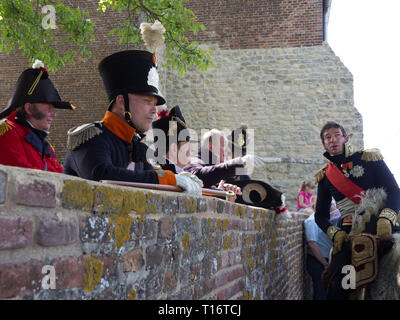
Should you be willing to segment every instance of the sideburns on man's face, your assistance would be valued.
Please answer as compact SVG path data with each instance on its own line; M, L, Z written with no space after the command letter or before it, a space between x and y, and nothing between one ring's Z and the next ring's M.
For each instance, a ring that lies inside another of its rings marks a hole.
M48 103L37 103L33 104L30 104L25 110L27 114L25 119L30 122L34 128L47 131L49 130L52 122L56 118L56 113L53 105Z
M33 119L38 120L42 120L47 116L46 113L43 112L39 110L38 106L35 104L31 104L30 108L31 116Z

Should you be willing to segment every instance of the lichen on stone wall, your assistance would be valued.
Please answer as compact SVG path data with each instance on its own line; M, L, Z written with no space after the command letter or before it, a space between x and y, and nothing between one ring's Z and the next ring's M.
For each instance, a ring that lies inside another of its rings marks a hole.
M94 205L96 212L100 215L106 213L111 213L128 212L131 210L124 206L129 205L129 201L124 201L125 197L130 198L128 193L127 194L122 190L116 188L100 186L95 189L94 194L95 198L94 199Z
M187 251L189 247L190 238L189 236L189 232L186 232L183 237L181 241L183 247L185 251Z
M236 215L243 219L245 216L245 208L239 205L238 204L236 211Z
M92 253L90 257L86 259L86 265L84 279L84 289L89 292L94 290L100 282L103 272L103 263L100 259L96 259L94 254Z
M94 197L91 185L86 182L77 180L72 180L64 182L62 193L61 195L62 199L63 207L67 208L84 210L85 211L90 212L92 208L93 204Z
M150 213L158 213L159 211L157 205L153 202L162 202L160 195L150 193L146 193L140 190L135 192L102 186L96 188L95 192L95 202L94 206L97 214L108 214L110 228L110 232L115 240L114 247L120 248L124 243L130 240L130 230L133 222L136 220L128 214L133 211L137 215L136 219L138 223L146 221L145 214Z
M223 250L228 250L230 248L231 244L231 237L228 235L227 234L225 241L223 245Z
M196 212L197 208L197 199L191 199L190 197L186 197L185 201L185 205L186 213L192 213Z
M130 240L130 231L132 223L135 221L133 218L128 215L120 214L116 215L113 215L109 217L110 224L111 226L110 230L111 236L113 236L115 240L114 244L114 247L120 248L124 243Z
M128 294L127 300L136 300L137 296L136 292L132 287L130 290L129 296Z
M229 221L227 218L223 220L223 226L222 230L225 231L227 231L229 223Z

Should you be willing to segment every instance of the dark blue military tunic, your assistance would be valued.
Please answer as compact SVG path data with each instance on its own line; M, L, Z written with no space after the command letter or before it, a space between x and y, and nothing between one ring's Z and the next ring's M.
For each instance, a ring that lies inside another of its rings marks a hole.
M121 139L99 122L93 124L100 130L98 135L93 137L73 150L69 150L66 156L64 164L64 173L80 177L91 180L113 180L149 183L158 184L158 177L152 166L146 159L147 146L141 142L139 137L136 134L130 144ZM131 161L135 163L134 171L126 169L130 161L130 153L131 155Z
M366 191L375 192L383 189L386 193L386 200L382 209L386 208L392 210L396 216L400 209L400 191L396 180L384 161L382 156L378 150L373 149L371 150L363 150L353 153L349 153L346 157L346 152L340 155L334 156L330 156L327 152L323 155L343 172L354 183ZM316 176L316 182L318 182L318 187L315 220L319 227L325 232L331 225L329 222L332 196L338 204L345 199L345 196L335 188L325 175L325 167ZM396 224L395 218L391 220L393 226ZM376 212L376 218L378 217L380 212ZM341 210L342 215L346 213Z

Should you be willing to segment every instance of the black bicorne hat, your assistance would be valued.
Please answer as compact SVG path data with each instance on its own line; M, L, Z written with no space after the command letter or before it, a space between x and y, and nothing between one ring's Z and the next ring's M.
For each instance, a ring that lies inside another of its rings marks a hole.
M45 68L42 67L38 68L29 68L22 72L18 79L12 95L5 109L0 114L0 119L9 115L12 111L28 102L31 103L51 103L55 108L64 109L76 109L68 102L62 101L58 92L49 78L48 73Z
M188 127L183 116L179 106L174 106L168 113L168 110L164 110L158 113L159 119L154 121L152 124L152 129L160 129L164 132L166 139L166 153L169 149L169 144L170 140L179 142L180 141L195 141L190 138ZM183 135L179 134L184 130L186 130Z
M116 95L129 93L151 95L157 97L157 105L165 104L165 99L161 94L158 87L159 79L157 68L155 64L155 56L151 53L147 51L137 50L128 50L115 53L103 59L100 63L98 67L101 76L110 102L118 96Z
M242 192L241 196L238 195L235 202L257 207L261 207L269 209L279 208L282 204L282 192L274 188L266 183L262 181L254 180L246 180L242 181L237 181L231 182L241 188Z

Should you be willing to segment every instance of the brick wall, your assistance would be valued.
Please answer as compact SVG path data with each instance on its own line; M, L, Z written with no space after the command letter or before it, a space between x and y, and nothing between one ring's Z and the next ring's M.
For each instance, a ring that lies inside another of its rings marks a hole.
M241 0L218 0L214 1L190 0L187 5L197 15L199 23L205 25L206 29L200 32L193 38L202 43L209 43L218 44L221 49L237 49L260 48L289 47L322 45L323 37L323 0L273 0L259 1L249 0L245 1Z
M306 216L299 213L284 213L276 216L272 211L239 205L211 197L194 197L168 192L156 192L105 185L60 174L4 166L0 166L0 299L306 299L310 297L310 278L306 275L304 262L305 248L302 223ZM47 272L41 270L45 265L54 267L56 277L55 289L44 289L41 283Z

